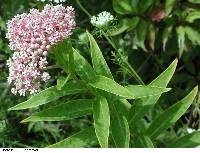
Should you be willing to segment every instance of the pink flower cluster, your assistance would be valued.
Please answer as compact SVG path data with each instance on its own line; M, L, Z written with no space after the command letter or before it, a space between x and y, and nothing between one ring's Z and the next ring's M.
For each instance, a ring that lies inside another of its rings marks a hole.
M40 85L40 81L46 81L50 78L49 74L45 70L48 63L46 58L48 51L52 45L56 44L61 41L70 36L75 26L75 19L74 21L75 14L74 10L71 6L66 8L61 5L54 6L47 4L41 12L36 9L31 9L29 13L24 13L20 15L17 15L11 20L7 22L8 31L6 36L9 40L9 45L10 49L15 51L13 55L7 62L9 69L9 73L8 82L11 83L13 82L14 86L11 90L13 94L19 94L24 96L28 93L33 94L37 92Z

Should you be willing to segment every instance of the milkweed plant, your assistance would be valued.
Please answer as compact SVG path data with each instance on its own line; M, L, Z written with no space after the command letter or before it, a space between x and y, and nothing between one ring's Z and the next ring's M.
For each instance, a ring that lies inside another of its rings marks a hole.
M78 132L61 141L46 147L100 147L104 148L111 147L123 148L134 147L156 147L158 138L164 132L170 128L182 117L193 102L197 94L198 87L194 87L185 97L157 115L151 122L145 117L163 95L171 90L168 85L176 70L178 60L174 59L168 67L163 68L163 72L148 84L144 83L140 76L136 72L126 60L123 65L132 72L132 77L136 80L137 84L132 84L122 85L116 81L92 33L86 30L85 34L86 38L84 45L88 48L88 53L91 57L91 61L84 57L82 51L77 48L71 42L71 37L76 26L75 17L75 9L71 6L65 7L60 4L58 5L46 4L42 10L32 9L27 13L19 14L13 17L7 24L7 33L6 37L9 41L9 47L13 51L13 55L7 61L7 65L9 69L8 83L12 85L11 91L14 95L27 96L27 101L18 104L8 110L12 111L37 108L48 103L48 108L41 109L23 120L20 123L48 121L52 122L57 121L61 122L65 120L70 120L85 116L92 116L92 123L89 127ZM112 24L116 19L110 12L105 11L93 16L88 13L90 17L91 25L96 29L100 30L114 52L120 54L120 50L113 40L110 31L113 30ZM195 147L200 144L199 139L200 135L200 131L193 131L186 135L180 136L168 143L165 147ZM48 61L49 58L53 59L65 76L61 79L57 76L57 82L51 82L52 86L43 88L44 84L49 82L51 78L51 69L47 69L50 64ZM63 98L72 95L77 95L72 98L63 102ZM49 104L56 101L57 106ZM79 98L80 94L87 98Z

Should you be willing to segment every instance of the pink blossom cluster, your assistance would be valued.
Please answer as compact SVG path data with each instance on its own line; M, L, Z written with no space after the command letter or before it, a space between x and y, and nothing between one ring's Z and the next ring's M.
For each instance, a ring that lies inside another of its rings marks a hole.
M75 14L74 10L71 6L66 8L61 5L54 6L47 4L41 12L36 9L31 9L29 13L24 13L20 15L17 15L11 20L7 22L8 31L6 36L9 40L9 45L10 49L15 51L13 55L7 62L9 69L9 73L8 82L11 83L13 82L14 86L10 91L14 94L20 93L19 94L24 96L28 93L33 94L39 91L40 81L45 81L49 80L50 76L45 70L48 63L46 57L48 52L52 45L56 44L61 41L70 36L75 26L75 19L74 21Z

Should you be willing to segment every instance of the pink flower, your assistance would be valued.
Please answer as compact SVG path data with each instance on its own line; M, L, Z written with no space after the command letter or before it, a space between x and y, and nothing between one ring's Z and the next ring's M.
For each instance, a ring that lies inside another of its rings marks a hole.
M29 13L24 13L20 15L17 15L11 20L7 22L8 31L6 36L9 40L9 45L10 49L15 51L12 58L8 60L7 64L9 68L9 74L8 81L9 83L13 82L14 86L11 91L15 94L26 95L26 93L35 94L38 90L40 85L40 81L47 81L50 77L48 73L43 71L48 64L46 58L48 51L51 47L53 45L69 37L72 33L72 31L75 27L75 22L74 20L75 14L74 10L71 6L66 8L61 5L54 6L47 4L41 12L36 9L31 9Z

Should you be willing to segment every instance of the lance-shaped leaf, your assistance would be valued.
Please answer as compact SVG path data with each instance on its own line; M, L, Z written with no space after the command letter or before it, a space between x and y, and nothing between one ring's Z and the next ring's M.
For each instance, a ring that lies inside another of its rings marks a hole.
M74 64L73 61L73 52L71 43L69 39L67 39L57 45L56 46L56 47L52 49L54 49L53 54L54 52L54 56L56 60L56 61L60 67L61 66L64 69L66 73L72 73Z
M184 136L180 138L179 138L168 145L167 147L172 148L193 148L199 146L200 146L200 131L196 131L198 132L194 132L190 134Z
M79 100L75 100L58 105L42 111L35 114L22 121L23 122L29 122L46 121L54 121L69 120L75 118L76 118L87 115L92 114L92 103L96 100L85 99L81 99Z
M95 132L97 136L99 143L101 147L106 148L108 147L109 129L110 125L110 116L109 109L107 101L104 97L99 97L93 104L93 110L94 124Z
M132 2L129 0L122 0L124 1L116 0L112 0L112 3L114 11L120 14L124 15L125 14L129 14L134 11L133 8L132 8L130 3Z
M92 35L88 32L87 33L90 43L90 50L92 59L93 67L96 73L96 74L105 76L109 78L113 79L113 77L109 68L100 50L100 49Z
M200 11L198 10L192 10L188 12L188 14L185 19L187 22L193 23L195 20L200 19Z
M111 131L113 140L117 148L127 148L129 147L130 135L129 127L128 122L124 116L122 116L116 115L111 123Z
M160 133L168 128L176 122L186 111L192 103L197 94L198 88L199 87L195 87L187 96L180 101L175 104L169 108L157 117L151 124L145 133L147 133L145 134L151 137L149 138L156 138Z
M122 86L117 83L113 80L103 76L97 75L94 79L93 77L93 81L89 83L89 85L95 88L100 89L105 91L116 95L124 98L130 99L134 99L134 97L129 90Z
M151 96L158 95L162 93L167 92L172 89L168 88L166 88L154 86L136 85L129 85L125 87L134 95L135 99L146 97Z
M189 26L185 26L184 29L185 33L188 37L188 39L190 39L193 45L200 45L200 39L199 41L200 33L196 30L194 29Z
M75 67L74 67L76 72L81 78L83 80L87 82L89 82L91 79L92 81L95 75L95 73L92 67L91 66L83 56L79 54L79 52L74 49L73 48L74 54L73 52L74 57L74 61Z
M148 97L136 100L133 104L131 109L130 112L130 118L129 123L134 125L138 121L150 110L153 106L157 102L161 95L161 93L155 96ZM178 59L174 60L170 66L155 79L148 85L152 86L163 87L167 87L167 86L173 75L175 71L177 64L177 60Z
M138 4L138 8L139 12L143 13L149 9L150 9L154 2L153 0L147 0L149 1L143 0L139 0Z
M165 11L167 17L169 14L170 14L173 9L176 2L176 0L166 0L165 3Z
M170 36L173 28L173 26L169 25L171 26L167 26L163 31L162 39L163 41L163 51L165 51L167 42L168 42Z
M120 116L126 116L124 117L128 118L130 109L131 109L131 104L125 99L120 99L114 100L111 98L110 97L109 101L113 102L114 105L116 110L117 110L116 113Z
M142 20L137 24L137 40L139 41L136 42L139 47L141 47L144 51L148 51L147 50L145 46L145 42L148 28L149 25L146 21Z
M89 127L91 128L88 128L77 133L61 141L52 145L48 146L48 148L79 148L88 147L92 147L98 144L98 141L96 137L95 132L93 127Z
M87 91L85 87L82 84L69 82L70 83L66 83L62 90L58 90L56 86L51 87L44 90L31 97L31 98L26 101L19 104L9 109L10 110L18 110L30 108L36 107L56 100L60 98L61 97L68 95L79 93Z
M97 88L105 91L127 99L135 99L158 94L169 91L170 89L167 88L151 87L140 85L133 85L125 87L122 86L117 83L113 80L103 76L97 75L98 76L94 77L93 81L89 83L89 85L95 88Z
M178 39L179 54L179 57L181 57L183 52L185 48L185 30L183 26L180 26L176 28L176 31Z
M133 137L134 145L135 148L154 148L154 147L153 143L149 137L141 134L142 135L136 135Z

